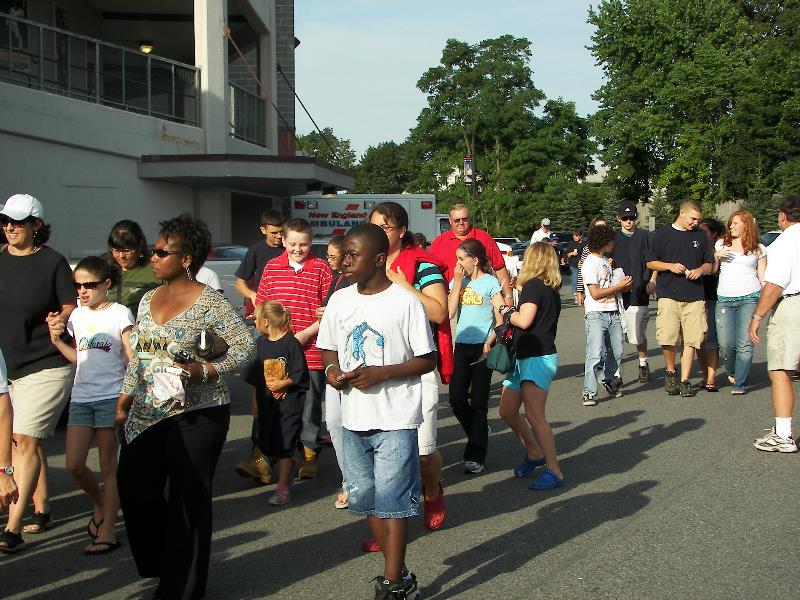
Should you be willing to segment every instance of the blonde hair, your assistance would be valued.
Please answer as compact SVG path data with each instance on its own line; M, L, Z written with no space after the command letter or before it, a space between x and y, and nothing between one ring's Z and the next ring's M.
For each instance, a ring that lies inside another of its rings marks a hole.
M561 285L561 277L558 258L556 251L549 243L543 242L537 242L529 246L526 250L523 259L523 263L517 278L517 282L520 286L524 286L527 282L535 278L539 278L549 287L555 290L559 289Z
M289 329L291 318L291 312L279 302L273 301L267 301L256 306L255 311L255 317L259 320L265 320L269 327L283 331Z

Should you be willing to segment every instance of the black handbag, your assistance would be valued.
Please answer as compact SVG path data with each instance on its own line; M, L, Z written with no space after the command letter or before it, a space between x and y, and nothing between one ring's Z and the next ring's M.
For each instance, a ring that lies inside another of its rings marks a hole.
M195 352L198 358L208 362L210 362L224 355L230 347L224 339L210 330L205 330L201 330L196 339L195 344Z
M502 374L506 374L513 370L516 361L515 350L513 344L513 325L510 324L510 317L511 311L507 311L502 324L498 325L495 329L497 336L495 345L491 348L486 357L487 365L489 368Z

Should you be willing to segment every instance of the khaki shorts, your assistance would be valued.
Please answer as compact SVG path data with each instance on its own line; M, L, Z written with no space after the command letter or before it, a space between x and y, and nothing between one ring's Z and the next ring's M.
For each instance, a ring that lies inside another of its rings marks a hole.
M72 367L68 365L43 370L14 380L8 385L13 408L13 433L38 438L47 438L53 435L56 426L69 396L73 375Z
M422 385L422 409L423 421L418 430L418 448L420 457L432 454L436 450L437 444L438 410L440 377L438 371L435 368L432 372L421 375Z
M769 371L782 370L792 371L797 369L800 358L800 296L794 296L781 301L772 314L767 330L767 359Z
M646 331L649 321L649 306L637 306L631 305L624 311L624 317L626 324L626 335L628 343L635 345L643 344L647 344Z
M664 346L677 346L683 338L683 346L699 349L704 340L707 329L705 306L705 300L682 302L667 298L659 298L656 325L656 334L659 345Z

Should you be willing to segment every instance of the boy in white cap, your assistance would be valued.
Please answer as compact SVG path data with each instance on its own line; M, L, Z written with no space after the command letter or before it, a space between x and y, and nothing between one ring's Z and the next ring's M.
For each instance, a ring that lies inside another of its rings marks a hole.
M540 228L536 230L533 234L531 238L530 244L537 243L535 242L549 241L551 232L550 231L550 226L551 222L549 218L546 217L541 220Z

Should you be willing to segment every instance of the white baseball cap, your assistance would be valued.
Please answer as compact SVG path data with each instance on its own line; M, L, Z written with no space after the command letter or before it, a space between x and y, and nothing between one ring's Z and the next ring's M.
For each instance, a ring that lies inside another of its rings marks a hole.
M545 226L549 226L551 223L550 219L548 218L543 218L541 222L541 225Z
M16 221L21 221L29 217L43 218L43 208L41 203L35 198L28 194L15 194L8 198L4 206L0 211L0 213Z

